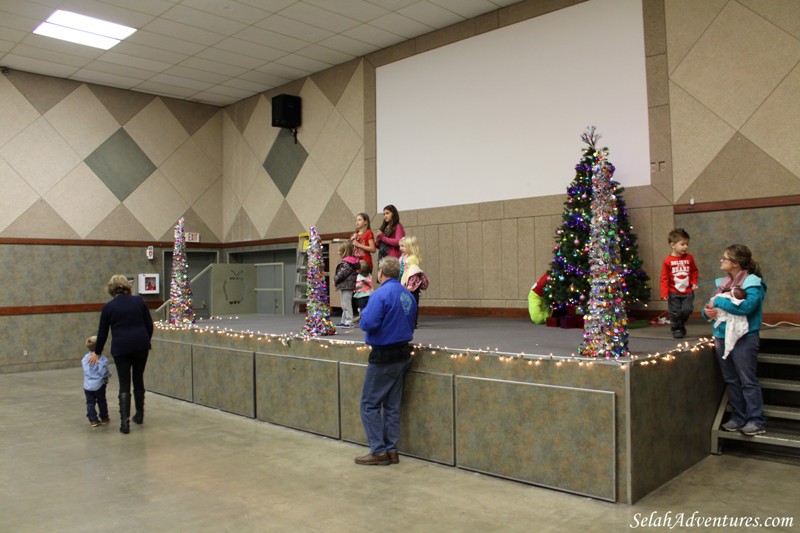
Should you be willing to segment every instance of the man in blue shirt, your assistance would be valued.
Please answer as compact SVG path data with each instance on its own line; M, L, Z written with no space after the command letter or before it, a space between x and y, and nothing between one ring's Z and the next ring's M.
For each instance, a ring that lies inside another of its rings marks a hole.
M354 458L356 463L362 465L386 465L399 463L397 444L400 434L400 411L404 375L411 362L412 347L408 344L413 338L417 309L417 305L412 294L399 283L400 266L397 258L385 257L379 262L378 281L381 285L372 295L361 315L359 327L366 332L365 341L371 348L362 391L360 413L370 447L370 454Z

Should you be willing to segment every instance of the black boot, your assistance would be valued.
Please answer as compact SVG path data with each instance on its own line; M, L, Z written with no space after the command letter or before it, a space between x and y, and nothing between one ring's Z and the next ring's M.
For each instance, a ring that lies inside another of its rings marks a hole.
M120 417L121 422L120 429L120 433L128 434L130 430L129 420L130 414L130 403L131 397L130 393L119 393Z
M144 406L145 390L134 390L133 393L134 397L135 409L135 413L132 419L136 424L142 424L144 416Z

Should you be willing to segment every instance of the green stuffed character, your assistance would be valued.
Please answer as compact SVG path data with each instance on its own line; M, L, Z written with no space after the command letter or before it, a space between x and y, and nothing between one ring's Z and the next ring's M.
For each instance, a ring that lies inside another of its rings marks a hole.
M549 272L544 273L537 282L532 286L528 296L528 308L530 317L533 323L538 324L543 324L550 315L550 310L544 297L544 287L549 278Z

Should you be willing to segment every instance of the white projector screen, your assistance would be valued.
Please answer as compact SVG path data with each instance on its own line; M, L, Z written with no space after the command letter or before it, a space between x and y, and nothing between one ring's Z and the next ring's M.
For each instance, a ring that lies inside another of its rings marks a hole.
M559 194L565 194L584 146L579 137L588 126L596 126L601 138L599 144L610 149L610 160L617 168L614 178L625 186L650 184L648 113L641 0L592 0L379 67L376 72L377 196L379 210L391 203L401 210L427 208Z

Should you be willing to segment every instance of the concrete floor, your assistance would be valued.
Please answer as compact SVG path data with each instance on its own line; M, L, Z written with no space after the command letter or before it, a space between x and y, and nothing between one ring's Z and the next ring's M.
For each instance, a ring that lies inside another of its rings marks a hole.
M0 375L0 532L160 531L293 531L358 532L363 531L442 532L623 531L647 525L644 520L688 519L696 511L700 517L790 517L794 523L770 531L800 531L800 470L796 464L733 455L711 456L632 506L608 503L468 472L407 457L390 467L355 466L352 458L365 452L362 447L264 423L149 393L144 426L133 426L130 435L119 434L115 377L111 382L112 425L91 429L84 415L81 369L71 369ZM729 527L715 530L741 531L745 528Z

